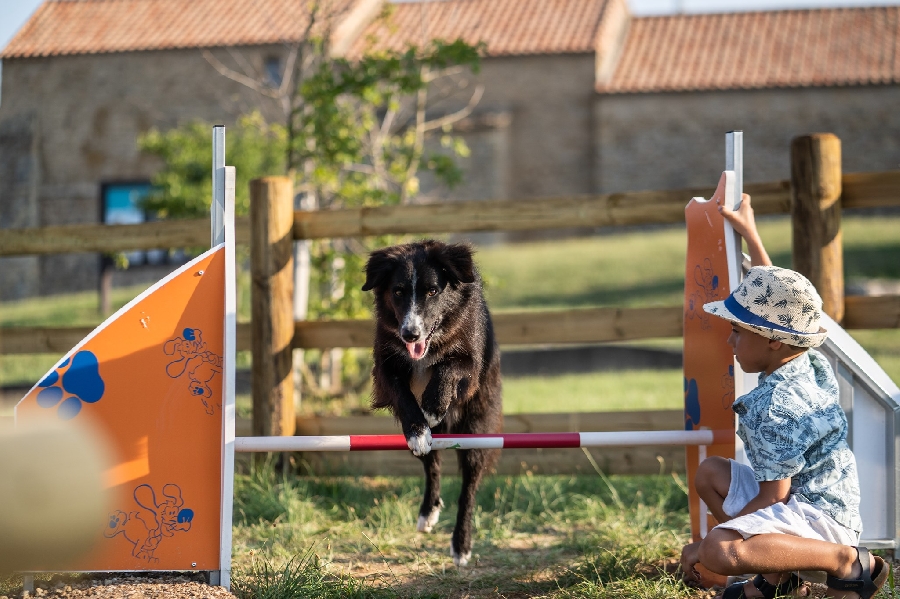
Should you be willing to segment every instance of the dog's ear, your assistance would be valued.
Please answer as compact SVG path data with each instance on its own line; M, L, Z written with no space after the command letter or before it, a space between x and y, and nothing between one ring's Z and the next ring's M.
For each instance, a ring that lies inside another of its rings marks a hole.
M396 260L394 255L386 249L373 251L370 255L365 268L366 274L366 280L361 289L364 291L375 289L385 285L389 279L396 265Z
M431 256L433 260L442 266L451 282L472 283L475 281L475 267L473 259L473 251L468 245L462 244L450 244L440 247L435 247L431 248Z

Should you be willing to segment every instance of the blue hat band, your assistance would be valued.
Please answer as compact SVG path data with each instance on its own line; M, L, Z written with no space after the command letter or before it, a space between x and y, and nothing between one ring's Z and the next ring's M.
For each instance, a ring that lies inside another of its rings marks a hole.
M724 306L737 318L743 323L785 332L798 335L808 335L811 333L806 333L772 323L754 314L741 305L735 298L732 293L724 301Z

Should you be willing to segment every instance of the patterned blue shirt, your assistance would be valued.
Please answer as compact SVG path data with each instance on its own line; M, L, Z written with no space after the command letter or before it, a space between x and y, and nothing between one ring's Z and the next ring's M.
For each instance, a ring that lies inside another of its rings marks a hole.
M744 442L748 458L758 481L791 480L791 494L799 500L817 506L847 528L861 533L862 523L859 513L860 490L855 458L846 440L848 427L846 417L838 401L838 387L832 370L826 359L817 351L809 350L769 374L760 373L758 387L737 399L731 407L739 417L738 434Z

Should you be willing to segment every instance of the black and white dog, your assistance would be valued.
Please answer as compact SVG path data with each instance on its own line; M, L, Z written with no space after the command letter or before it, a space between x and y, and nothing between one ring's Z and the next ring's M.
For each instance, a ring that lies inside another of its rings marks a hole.
M417 526L420 532L430 532L437 521L443 504L440 497L440 452L431 450L433 433L498 433L502 425L500 358L488 309L483 296L481 281L468 246L429 240L378 250L370 253L363 290L374 290L376 328L373 357L373 408L388 408L400 423L410 449L425 465L425 490ZM500 450L457 450L462 482L457 518L451 542L452 555L456 565L465 567L471 556L471 518L475 504L475 493L483 475L496 461Z

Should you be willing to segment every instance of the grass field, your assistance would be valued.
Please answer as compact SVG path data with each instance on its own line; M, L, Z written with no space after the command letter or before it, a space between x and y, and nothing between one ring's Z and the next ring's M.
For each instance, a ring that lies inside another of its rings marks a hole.
M479 250L476 257L486 283L488 301L493 310L565 308L579 306L639 306L680 304L683 299L686 241L684 229L679 227L634 230L604 236L553 242L532 243L487 247ZM843 218L845 277L847 281L876 278L900 279L900 217L856 217ZM791 267L791 240L790 221L785 217L759 219L760 234L775 264L784 267Z
M432 535L415 533L421 483L419 478L301 478L279 475L268 463L237 476L234 507L233 593L246 599L339 598L434 598L529 597L684 598L705 596L680 584L671 568L687 534L687 502L682 481L669 476L627 477L582 476L578 477L488 477L480 489L474 520L475 532L472 566L461 570L454 567L448 550L460 480L456 477L447 477L441 493L447 506ZM0 576L0 595L13 594L21 578Z
M675 570L680 549L689 537L685 482L677 476L531 476L488 476L479 490L474 518L473 558L468 568L456 569L448 552L460 483L459 477L445 477L441 493L446 506L432 534L415 533L422 482L420 478L353 477L313 478L277 474L271 463L249 468L235 478L232 591L242 599L346 598L475 599L485 598L620 599L709 599L711 592L684 586ZM0 576L0 595L12 596L21 586L21 576ZM876 598L897 597L895 588Z

